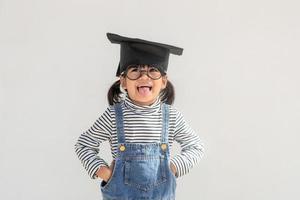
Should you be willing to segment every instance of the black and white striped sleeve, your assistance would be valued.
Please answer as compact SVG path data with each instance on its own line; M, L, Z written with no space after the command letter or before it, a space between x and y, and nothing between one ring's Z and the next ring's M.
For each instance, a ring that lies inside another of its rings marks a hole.
M176 121L175 126L174 137L175 141L179 143L181 147L181 151L178 155L174 156L171 160L171 163L174 164L177 170L177 176L179 177L184 175L188 173L192 167L200 161L203 155L203 149L204 151L202 140L201 142L200 138L195 132L186 122L183 116L180 112L176 110L177 114L176 115Z
M98 155L99 151L99 147L102 142L109 140L112 130L112 122L110 108L108 108L94 123L91 127L80 135L75 145L75 151L78 157L91 178L94 179L96 178L95 174L99 167L104 166L108 166L107 162Z

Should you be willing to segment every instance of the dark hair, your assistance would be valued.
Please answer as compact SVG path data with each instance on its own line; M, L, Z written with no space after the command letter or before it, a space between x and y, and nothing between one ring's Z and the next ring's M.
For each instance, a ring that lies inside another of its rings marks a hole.
M109 105L112 105L121 101L122 99L121 95L122 93L120 89L120 80L119 80L115 82L114 83L110 88L108 92L107 97ZM161 91L160 94L161 101L167 104L172 105L175 99L175 91L172 83L168 80L167 79L167 83L166 88Z

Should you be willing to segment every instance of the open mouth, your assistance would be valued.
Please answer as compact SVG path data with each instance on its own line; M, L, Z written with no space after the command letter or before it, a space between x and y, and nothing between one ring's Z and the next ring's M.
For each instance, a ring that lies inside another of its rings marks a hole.
M150 93L152 89L152 87L150 86L138 86L137 88L138 92L142 95L146 95Z

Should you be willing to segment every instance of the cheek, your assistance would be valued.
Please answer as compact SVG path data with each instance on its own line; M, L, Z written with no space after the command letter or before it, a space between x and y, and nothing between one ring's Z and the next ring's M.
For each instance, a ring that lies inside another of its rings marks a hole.
M127 83L126 88L127 86L127 90L135 92L134 91L138 88L136 88L135 84L133 84Z
M121 84L124 89L131 90L133 83L132 82L127 80L127 78L126 80L125 78L121 80Z
M160 79L161 80L157 80L157 82L155 82L156 89L157 88L159 88L161 90L165 88L166 87L166 83L168 83L164 80Z
M159 84L158 85L154 85L154 88L153 86L152 90L154 93L158 93L163 89L163 85Z

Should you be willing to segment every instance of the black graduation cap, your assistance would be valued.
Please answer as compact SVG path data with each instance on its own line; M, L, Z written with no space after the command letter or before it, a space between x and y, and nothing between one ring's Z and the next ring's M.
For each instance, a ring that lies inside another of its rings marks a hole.
M107 36L111 43L121 44L120 60L116 76L120 76L123 71L125 71L128 66L134 64L144 64L153 65L157 66L162 73L166 73L168 65L169 54L182 55L183 49L181 48L165 44L144 40L136 38L130 38L111 33L107 33Z

